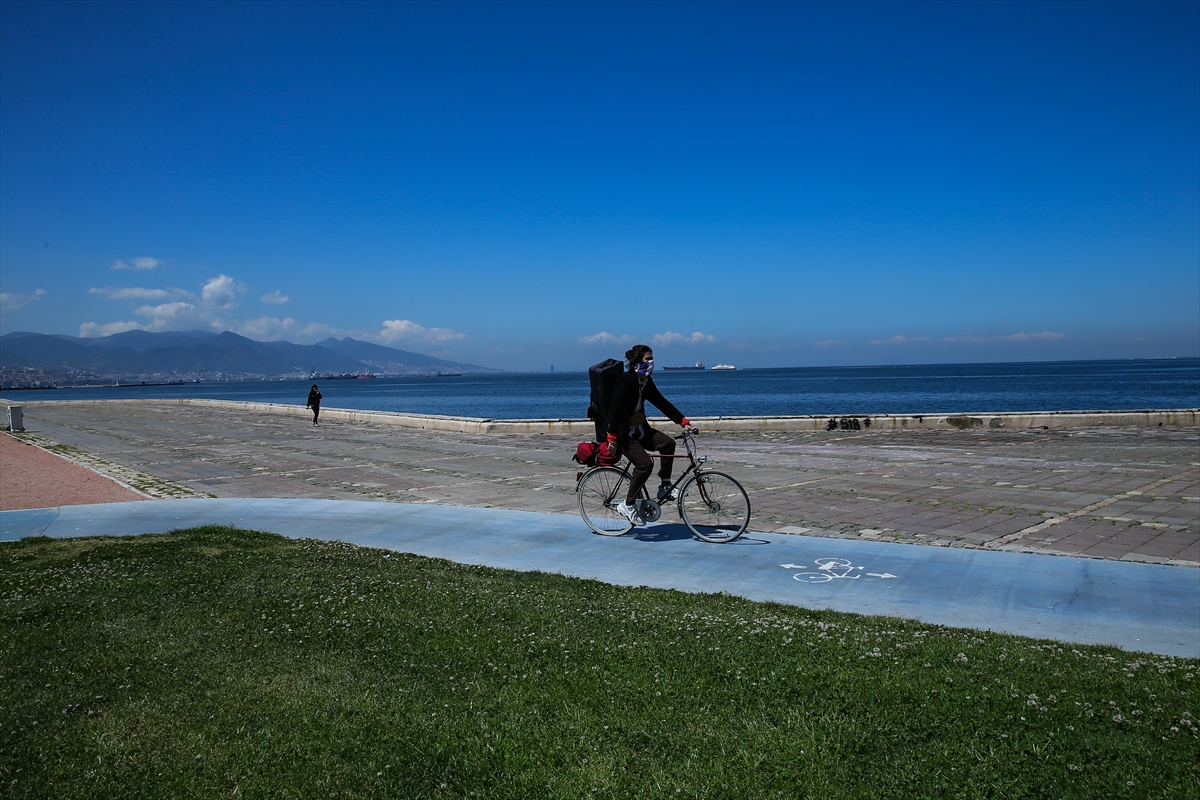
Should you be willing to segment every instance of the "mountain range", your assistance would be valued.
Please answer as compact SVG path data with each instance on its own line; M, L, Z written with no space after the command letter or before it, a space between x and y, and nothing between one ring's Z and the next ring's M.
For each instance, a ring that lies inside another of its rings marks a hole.
M204 377L269 377L332 373L410 375L449 371L468 373L499 372L485 367L451 361L353 339L330 338L313 345L300 345L285 341L259 342L228 331L219 334L205 331L155 332L135 330L104 337L86 339L60 334L51 335L17 331L0 337L0 367L33 369L64 374L73 372L100 375L166 375Z

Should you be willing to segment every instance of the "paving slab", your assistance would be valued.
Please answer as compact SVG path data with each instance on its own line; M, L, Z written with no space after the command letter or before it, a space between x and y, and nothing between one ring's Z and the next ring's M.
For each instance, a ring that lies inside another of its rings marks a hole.
M205 524L224 524L300 538L336 541L512 570L548 572L630 586L646 586L690 592L726 592L753 600L873 615L891 615L943 625L989 630L1075 643L1115 645L1129 650L1200 659L1200 570L1176 566L854 540L839 540L803 535L751 532L731 544L715 545L696 540L677 522L648 526L621 537L603 537L590 532L576 515L422 504L284 499L183 499L0 512L0 541L32 536L66 537L157 533Z

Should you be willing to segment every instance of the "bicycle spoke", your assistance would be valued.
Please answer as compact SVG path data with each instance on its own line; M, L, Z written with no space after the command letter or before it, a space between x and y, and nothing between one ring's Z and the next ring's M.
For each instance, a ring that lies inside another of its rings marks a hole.
M586 523L595 531L604 535L621 535L633 528L632 523L616 511L616 505L623 501L627 487L626 477L623 471L612 468L599 468L590 471L582 478L578 489L580 513Z
M732 478L722 473L701 472L684 487L680 502L680 510L685 522L695 535L708 542L732 542L745 531L750 519L750 504L744 489Z

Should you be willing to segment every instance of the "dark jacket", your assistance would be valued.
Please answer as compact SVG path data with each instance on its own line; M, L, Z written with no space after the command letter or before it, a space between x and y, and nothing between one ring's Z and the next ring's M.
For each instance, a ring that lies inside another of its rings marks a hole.
M639 394L639 380L634 372L624 372L616 381L606 420L608 432L615 432L622 443L629 439L630 418L636 411ZM667 401L651 379L648 379L642 392L642 397L647 403L651 404L677 424L681 423L683 416L674 405ZM646 423L643 430L649 430L650 426Z
M310 390L306 407L312 407L319 406L323 395L318 391L314 390Z

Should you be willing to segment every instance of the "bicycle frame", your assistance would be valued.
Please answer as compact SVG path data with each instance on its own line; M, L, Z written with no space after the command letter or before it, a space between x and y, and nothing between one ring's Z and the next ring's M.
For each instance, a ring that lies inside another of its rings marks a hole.
M672 438L683 441L685 446L685 454L675 454L667 455L651 452L646 452L651 458L670 459L688 458L689 466L670 485L669 491L674 492L685 480L693 472L700 474L702 465L707 461L707 456L697 456L694 440L694 435L685 430L681 436ZM626 481L632 481L632 476L627 458L626 464L622 469ZM613 493L606 498L606 503L612 503L621 484L618 483L614 488ZM641 490L642 499L650 499L649 492L644 484ZM700 488L703 497L704 495L704 488L702 484Z

